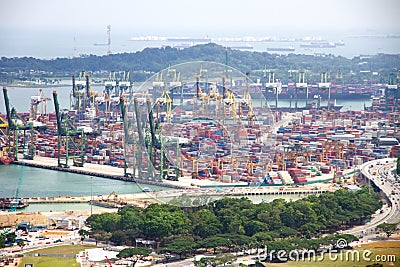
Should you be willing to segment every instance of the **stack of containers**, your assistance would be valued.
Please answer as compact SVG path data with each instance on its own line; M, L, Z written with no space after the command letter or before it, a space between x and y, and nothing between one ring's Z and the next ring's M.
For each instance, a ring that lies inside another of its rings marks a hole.
M324 165L326 166L321 166L320 169L323 174L329 174L331 170L331 166L328 166Z
M288 171L292 178L295 183L303 184L303 183L307 182L307 180L302 170L301 169L291 168L287 170Z
M284 185L290 185L294 184L294 182L290 175L288 171L278 171L278 175L282 181Z
M281 185L283 184L282 181L277 172L269 172L269 176L271 179L274 185Z

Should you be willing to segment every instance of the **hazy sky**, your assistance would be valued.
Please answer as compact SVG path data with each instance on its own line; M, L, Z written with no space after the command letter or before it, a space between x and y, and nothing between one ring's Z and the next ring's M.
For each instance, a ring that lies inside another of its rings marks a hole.
M0 0L0 56L13 57L31 56L42 58L68 57L83 54L104 55L108 49L93 43L107 43L107 24L112 26L112 53L140 51L148 45L161 45L133 42L128 41L131 37L152 35L169 37L173 36L188 37L242 37L249 36L262 37L266 36L287 37L303 37L308 36L319 37L332 41L343 40L352 35L400 34L400 0L196 0L76 0ZM368 44L362 40L346 39L346 46L328 52L350 57L362 53L366 54L380 52L399 53L400 39L371 39ZM265 44L259 46L257 51L265 51ZM297 51L304 53L304 49L298 49Z
M147 30L160 35L167 30L178 34L194 35L198 32L226 31L226 36L233 35L234 31L246 31L246 29L259 29L274 28L291 29L295 30L300 29L338 29L344 31L351 29L369 30L375 32L400 32L400 0L248 0L144 0L140 1L102 0L0 0L0 29L36 29L40 27L44 30L48 29L67 30L83 30L99 28L104 33L107 25L111 24L114 30L120 30L143 33Z

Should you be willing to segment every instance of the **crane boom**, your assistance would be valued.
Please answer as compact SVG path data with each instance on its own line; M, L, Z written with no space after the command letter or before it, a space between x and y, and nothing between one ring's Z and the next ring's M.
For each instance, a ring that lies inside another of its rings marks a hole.
M59 106L57 92L55 91L53 91L53 99L55 108L57 123L57 127L59 133L61 129L61 119L60 117Z
M139 145L138 143L139 148L138 152L138 170L139 178L142 174L142 149L144 146L144 141L142 129L141 124L139 109L139 105L138 100L137 98L134 98L134 105L135 115L137 126L138 135L139 139Z
M6 87L3 87L3 92L5 104L6 111L8 124L11 129L13 125L11 118L10 106L8 94L7 89Z

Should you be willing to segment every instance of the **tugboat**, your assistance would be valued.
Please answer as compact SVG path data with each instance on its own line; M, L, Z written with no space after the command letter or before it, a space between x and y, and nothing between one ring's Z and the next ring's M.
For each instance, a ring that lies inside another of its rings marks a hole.
M153 192L153 190L147 187L144 187L142 190L142 192Z
M8 210L12 208L21 209L25 208L26 207L30 205L22 199L20 198L17 199L13 198L0 198L0 208L3 210Z

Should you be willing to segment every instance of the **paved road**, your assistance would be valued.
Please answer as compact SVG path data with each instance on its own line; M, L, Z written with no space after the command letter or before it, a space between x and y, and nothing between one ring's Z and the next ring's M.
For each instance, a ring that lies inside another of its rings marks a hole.
M381 210L378 211L370 222L365 225L356 227L343 232L346 233L358 236L364 236L365 240L376 237L375 230L376 226L382 223L396 223L400 222L400 202L399 187L395 177L392 172L396 165L396 159L380 159L365 163L360 168L363 175L372 182L374 182L382 191L387 197L389 203L384 205Z

